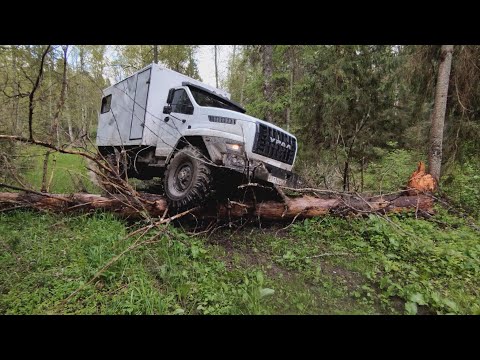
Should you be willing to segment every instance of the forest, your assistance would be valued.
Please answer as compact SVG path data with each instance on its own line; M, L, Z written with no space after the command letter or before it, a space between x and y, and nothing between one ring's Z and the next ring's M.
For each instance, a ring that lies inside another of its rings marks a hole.
M480 314L480 45L0 45L0 314L147 314L151 315L324 314L368 314L401 315ZM153 63L202 81L198 53L207 50L216 88L223 89L254 118L265 120L295 135L298 143L293 170L303 180L301 189L275 187L278 197L262 199L262 185L250 182L236 187L235 194L210 206L171 212L157 177L146 181L125 177L97 151L96 137L105 89Z

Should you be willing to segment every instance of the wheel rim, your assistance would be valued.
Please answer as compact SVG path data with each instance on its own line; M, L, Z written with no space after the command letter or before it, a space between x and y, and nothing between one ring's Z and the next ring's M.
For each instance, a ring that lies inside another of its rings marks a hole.
M191 185L193 177L193 172L192 165L187 163L179 167L175 173L173 181L173 185L176 191L180 193L185 193Z

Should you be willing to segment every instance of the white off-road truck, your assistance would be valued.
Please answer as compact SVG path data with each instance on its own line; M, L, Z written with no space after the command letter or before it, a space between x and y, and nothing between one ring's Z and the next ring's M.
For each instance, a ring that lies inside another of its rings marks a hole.
M122 175L141 179L162 178L165 193L171 206L178 209L196 205L205 201L210 194L215 191L215 180L226 180L225 170L250 181L263 182L280 185L295 186L298 178L291 172L297 152L297 141L295 136L272 124L245 114L245 108L231 100L229 93L155 64L151 64L127 78L103 90L96 142L100 153L110 159L117 159Z

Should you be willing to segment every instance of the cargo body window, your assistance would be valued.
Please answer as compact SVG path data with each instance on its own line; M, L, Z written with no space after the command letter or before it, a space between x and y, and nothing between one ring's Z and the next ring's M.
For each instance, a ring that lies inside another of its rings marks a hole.
M101 110L101 114L109 112L111 108L111 103L112 95L108 95L108 96L103 97L102 101Z
M186 92L184 89L179 89L174 92L174 93L172 101L172 112L174 112L186 114L193 114L193 105Z

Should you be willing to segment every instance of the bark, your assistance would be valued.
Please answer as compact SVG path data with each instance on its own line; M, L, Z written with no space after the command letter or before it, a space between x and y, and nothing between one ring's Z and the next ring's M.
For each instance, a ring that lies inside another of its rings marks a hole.
M272 78L273 72L273 45L262 45L263 66L264 86L263 88L264 92L264 97L267 102L271 105L273 94ZM267 121L272 122L272 117L271 111L268 107L265 116Z
M43 165L43 169L42 182L41 192L47 192L47 183L48 167L48 163L50 152L51 151L47 151L45 154Z
M158 64L158 45L154 45L154 63L157 64Z
M236 45L233 45L232 63L231 70L233 67L234 65L235 67L236 55Z
M70 144L73 144L74 140L74 137L72 124L70 112L68 104L68 102L65 102L65 111L66 109L65 115L67 122L68 132L69 140Z
M215 72L216 88L218 88L218 64L217 45L214 46L215 63Z
M242 73L242 82L241 89L240 100L240 104L243 104L244 92L245 85L246 79L246 69L244 69Z
M18 96L14 98L14 100L13 111L14 115L13 134L18 135L22 135L22 127L20 123L19 114L19 98ZM11 51L12 49L12 69L14 73L14 77L16 89L16 93L20 95L20 84L18 75L17 62L17 58L15 49L12 45ZM20 131L17 130L20 129Z
M60 118L65 101L65 97L67 84L67 57L68 45L63 48L64 56L63 63L63 67L62 84L60 96L57 106L56 112L52 121L52 134L51 132L52 139L56 135L57 146L60 146L60 141L59 126Z
M290 92L290 96L289 103L286 110L286 130L290 132L291 116L291 110L293 102L293 87L294 83L295 67L295 46L291 46L290 51L290 59L289 63L290 71L290 84L289 88Z
M233 87L233 80L234 72L236 57L236 45L233 45L233 53L232 58L229 69L229 81L230 93Z
M441 173L442 149L444 126L449 82L452 60L453 45L442 45L440 58L440 62L436 87L435 98L435 103L431 120L430 141L429 164L429 172L438 183Z
M29 136L29 140L34 142L33 131L33 122L34 104L34 100L35 94L38 89L43 75L44 65L45 59L49 51L50 51L51 45L48 45L45 49L42 55L38 74L35 82L31 91L29 95L29 111L28 116Z
M244 203L233 202L218 205L212 204L192 212L197 219L217 218L227 220L233 218L247 217L269 220L281 220L302 219L328 215L343 216L353 214L380 213L390 213L406 211L433 213L433 198L426 195L409 196L405 195L391 195L371 197L347 196L338 195L330 198L323 198L305 195L297 198L286 198L286 203L281 201L268 201L257 203ZM20 193L2 192L0 196L0 208L8 208L14 206L23 206L41 210L46 210L63 213L76 212L86 212L98 210L112 212L122 217L137 219L142 217L141 209L146 212L152 217L159 217L164 214L167 204L164 197L155 194L141 193L141 197L134 201L120 195L106 197L94 194L79 193L70 195L58 194Z

